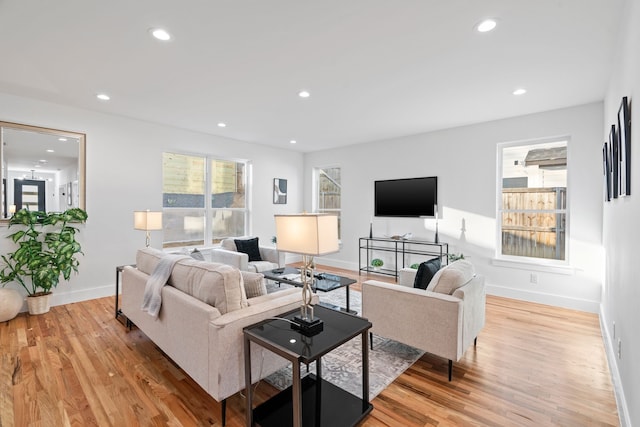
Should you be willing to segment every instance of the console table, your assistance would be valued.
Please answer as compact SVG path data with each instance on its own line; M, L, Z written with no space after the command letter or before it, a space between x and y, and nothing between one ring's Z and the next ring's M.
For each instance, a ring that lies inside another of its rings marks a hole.
M394 239L382 237L361 237L359 240L359 275L364 271L393 276L397 279L399 269L406 267L405 262L405 255L417 255L429 258L440 257L442 264L448 264L449 247L447 243L408 239ZM385 252L394 254L394 263L392 268L381 268L377 270L370 265L374 252ZM401 255L401 261L397 258Z
M370 413L373 407L369 401L368 331L372 325L367 319L315 305L315 315L324 321L324 329L315 335L307 336L292 328L288 320L299 313L299 308L278 318L271 318L244 328L244 346L246 409L246 426L252 427L254 423L262 427L297 427L312 426L319 427L354 426ZM292 386L272 397L254 409L251 373L251 341L283 357L292 363ZM362 354L362 399L327 381L322 380L321 357L357 336L361 336ZM302 378L300 372L301 364L307 364L316 361L316 374L309 374Z

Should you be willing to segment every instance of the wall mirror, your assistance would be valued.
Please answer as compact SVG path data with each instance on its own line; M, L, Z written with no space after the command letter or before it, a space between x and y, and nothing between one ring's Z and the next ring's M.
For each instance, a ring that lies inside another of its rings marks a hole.
M85 134L0 121L0 158L2 182L0 186L0 221L6 221L17 210L23 208L45 211L62 211L74 207L85 208Z

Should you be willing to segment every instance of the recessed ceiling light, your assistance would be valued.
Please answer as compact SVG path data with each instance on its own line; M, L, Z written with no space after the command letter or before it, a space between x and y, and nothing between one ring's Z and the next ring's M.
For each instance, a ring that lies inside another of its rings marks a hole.
M296 144L298 142L295 140L290 140L291 145L292 144Z
M47 149L46 151L49 153L53 153L56 152L52 149Z
M302 98L307 98L311 95L310 94L308 91L304 90L302 91L301 91L297 94Z
M217 124L217 126L222 128L226 127L226 124L222 122L221 122Z
M527 92L526 89L522 88L519 88L513 91L513 95L522 95L526 93Z
M67 140L67 138L61 137L57 139L62 142L68 141Z
M98 93L97 98L101 100L106 101L110 100L110 96L109 96L106 94L99 94Z
M172 39L172 36L165 30L161 28L152 28L151 30L150 28L150 33L157 39L163 41L168 41Z
M495 20L491 19L486 19L477 25L476 28L477 31L482 33L491 31L496 27L497 23Z

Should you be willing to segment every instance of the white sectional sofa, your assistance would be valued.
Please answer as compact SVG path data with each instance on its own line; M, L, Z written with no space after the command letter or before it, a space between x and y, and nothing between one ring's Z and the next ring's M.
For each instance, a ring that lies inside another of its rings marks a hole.
M185 258L175 264L167 285L162 288L162 305L157 320L141 309L146 282L165 253L149 248L137 251L137 268L125 267L122 277L122 310L126 317L142 331L212 397L222 403L222 418L224 426L226 408L225 399L245 388L243 352L243 328L263 320L295 309L300 306L300 290L295 288L250 298L246 296L245 285L257 289L264 285L262 274L241 271L231 266ZM256 346L252 351L252 376L256 381L286 365L286 361L277 355Z

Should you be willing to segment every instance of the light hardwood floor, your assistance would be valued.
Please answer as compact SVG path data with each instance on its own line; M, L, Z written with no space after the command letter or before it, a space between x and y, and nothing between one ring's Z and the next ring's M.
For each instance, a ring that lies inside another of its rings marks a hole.
M433 425L550 426L618 425L617 412L597 315L503 298L487 296L487 323L477 342L454 367L453 382L447 382L447 361L426 354L373 400L374 410L361 426L429 426ZM23 426L220 426L220 406L165 356L137 328L130 331L113 318L113 297L52 307L49 313L38 316L20 315L12 321L0 323L0 427ZM240 393L228 399L227 426L244 426L244 400ZM262 381L257 388L257 403L277 392ZM348 271L320 268L366 281L368 276Z

